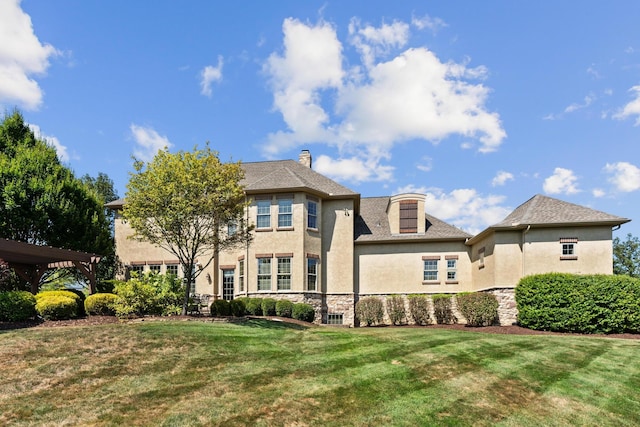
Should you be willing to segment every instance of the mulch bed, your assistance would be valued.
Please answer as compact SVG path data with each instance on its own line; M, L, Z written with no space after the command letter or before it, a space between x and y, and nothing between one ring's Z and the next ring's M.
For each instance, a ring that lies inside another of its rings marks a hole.
M216 318L201 316L148 317L125 320L120 320L113 316L89 316L83 318L57 321L35 320L20 322L0 322L0 330L9 330L27 328L47 328L77 326L88 326L119 323L124 322L165 321L197 321L206 322L229 321L240 321L242 318ZM461 324L443 325L437 324L424 327L420 326L397 326L399 328L420 328L447 329L478 333L506 334L519 335L548 335L571 336L598 337L640 340L640 334L575 334L532 330L515 325L509 326L470 327ZM253 316L249 318L261 318L298 324L304 326L318 326L289 318ZM391 328L396 326L381 326Z

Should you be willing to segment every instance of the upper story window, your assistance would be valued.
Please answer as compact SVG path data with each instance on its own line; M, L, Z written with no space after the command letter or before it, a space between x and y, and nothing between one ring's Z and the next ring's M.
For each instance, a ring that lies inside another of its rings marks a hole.
M399 229L400 233L417 233L418 229L418 202L415 200L407 200L405 201L400 201L399 210L400 216L400 220Z
M237 225L235 222L231 222L227 224L227 234L230 236L232 236L236 234L237 230Z
M307 228L314 229L318 229L317 220L317 202L313 200L307 200Z
M257 200L256 203L257 209L256 228L271 228L271 223L270 219L271 215L271 200Z
M278 199L278 228L289 228L293 226L292 219L292 209L293 201L290 199Z

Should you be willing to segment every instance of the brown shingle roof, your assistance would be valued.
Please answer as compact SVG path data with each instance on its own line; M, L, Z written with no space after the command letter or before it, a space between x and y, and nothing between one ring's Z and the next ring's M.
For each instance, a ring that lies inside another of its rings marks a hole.
M527 201L518 207L502 221L492 226L492 228L513 227L519 225L548 225L555 224L559 225L570 224L588 224L601 223L615 225L623 224L630 221L629 219L620 217L582 206L538 194Z
M387 208L391 197L373 197L371 198L362 198L360 205L360 213L355 220L355 243L366 242L397 241L412 240L464 240L471 237L471 235L428 214L424 215L427 223L427 231L423 234L392 234L389 226L389 222L387 214Z
M243 184L247 193L254 193L278 190L289 191L299 189L306 189L311 190L324 196L359 196L357 193L318 173L294 160L284 160L280 161L274 161L242 163L242 167L245 172L245 177L241 184Z

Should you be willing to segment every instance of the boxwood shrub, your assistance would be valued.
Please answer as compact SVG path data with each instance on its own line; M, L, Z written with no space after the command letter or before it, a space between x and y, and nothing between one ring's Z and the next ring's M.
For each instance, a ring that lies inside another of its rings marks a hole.
M452 309L452 294L432 294L432 299L434 307L434 316L438 324L452 324L457 322L457 319L454 315Z
M390 320L393 325L400 325L406 322L406 313L404 299L402 296L396 295L391 295L386 297L386 309Z
M0 321L23 321L35 317L37 313L35 308L36 302L34 295L26 291L10 291L6 292L0 292Z
M619 275L578 275L559 273L549 273L522 278L515 290L516 301L518 309L518 321L520 325L531 329L583 333L640 333L640 279Z
M311 323L315 320L315 310L313 306L309 304L305 303L294 303L292 310L292 317L295 319Z
M236 317L240 317L245 316L246 312L245 304L247 299L247 298L242 297L244 298L237 298L230 301L230 305L231 315Z
M231 306L229 301L222 299L218 299L213 301L210 307L210 315L214 317L221 316L231 316Z
M482 292L476 292L474 293L461 293L456 295L456 299L460 313L467 319L467 325L476 327L493 325L498 319L498 302L495 295Z
M76 300L70 297L62 295L51 295L47 296L44 296L37 298L36 307L37 312L46 320L64 320L77 317L78 304Z
M431 323L431 320L429 312L429 308L428 299L426 295L408 295L409 306L409 310L411 317L416 325L421 325L425 326Z
M98 293L87 296L84 302L85 311L89 315L116 316L116 303L118 299L117 295L110 293Z
M247 314L250 315L258 316L262 316L262 298L247 298L245 306Z
M80 315L84 314L84 299L80 297L78 293L68 290L44 290L35 295L36 301L36 309L41 316L46 318L40 311L37 307L38 302L42 299L48 298L59 297L69 298L69 299L73 300L76 306L71 317L62 317L65 319L78 317ZM52 318L48 320L62 320ZM64 311L63 309L60 310Z
M355 314L357 319L368 326L382 323L384 316L384 311L383 304L380 298L371 296L369 297L364 297L357 302L355 308Z
M293 304L291 301L287 300L278 300L276 304L276 315L282 317L291 318L292 316Z
M275 299L271 298L263 298L261 303L262 311L262 315L265 316L275 316L276 314L276 305L277 301Z

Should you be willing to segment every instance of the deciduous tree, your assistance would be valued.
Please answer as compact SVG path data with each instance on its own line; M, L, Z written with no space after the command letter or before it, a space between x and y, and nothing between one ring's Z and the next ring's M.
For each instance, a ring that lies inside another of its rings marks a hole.
M638 278L640 275L640 239L628 233L625 241L621 241L617 236L613 241L613 270L614 274L620 274Z
M189 298L189 285L213 260L219 251L235 245L248 244L250 237L250 230L244 219L245 195L240 182L244 175L240 162L221 163L217 152L211 150L208 144L203 150L196 148L191 152L182 151L172 154L166 149L159 151L152 161L147 163L137 160L134 164L135 172L130 175L122 213L134 231L133 238L151 243L167 250L177 257L182 266L186 283L182 312L186 315ZM235 231L231 233L226 232L230 224L235 226ZM197 260L203 267L194 268Z

